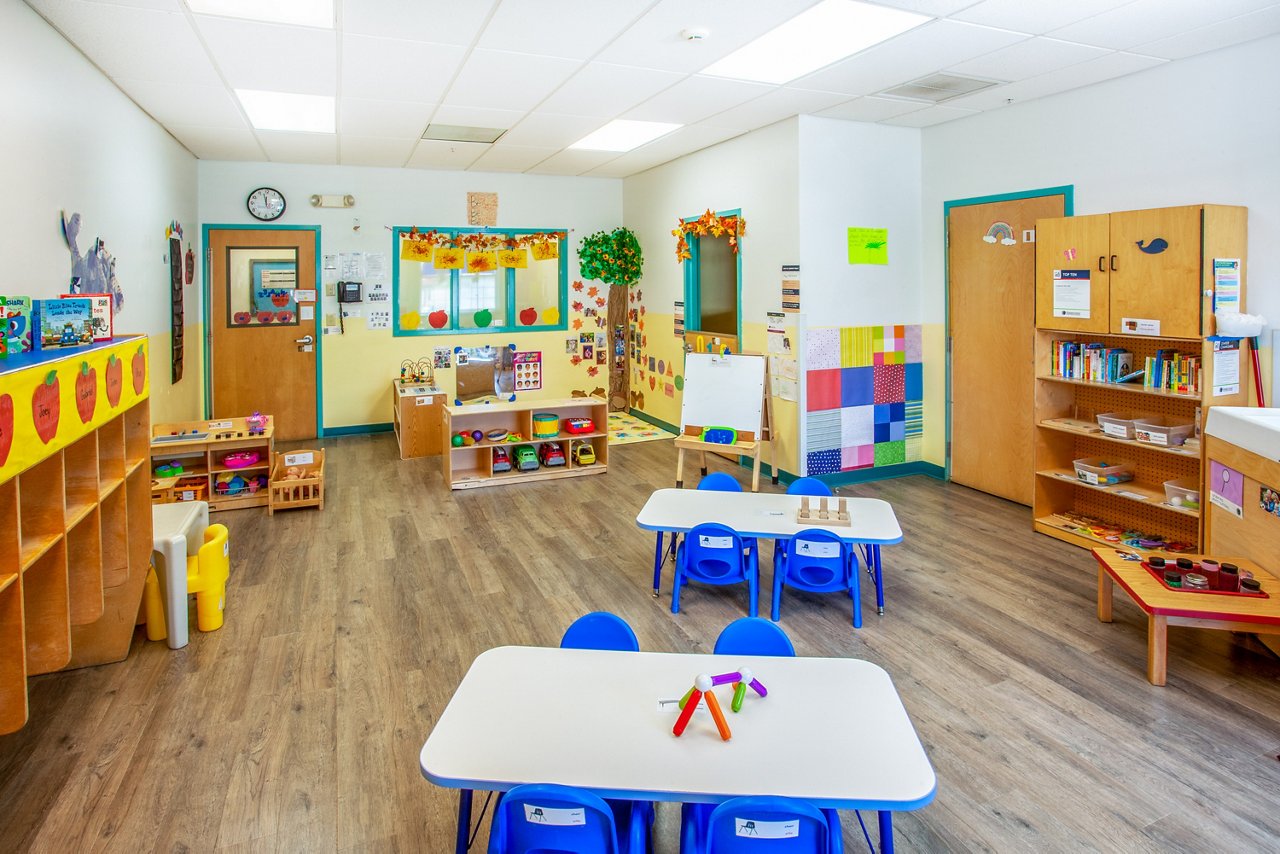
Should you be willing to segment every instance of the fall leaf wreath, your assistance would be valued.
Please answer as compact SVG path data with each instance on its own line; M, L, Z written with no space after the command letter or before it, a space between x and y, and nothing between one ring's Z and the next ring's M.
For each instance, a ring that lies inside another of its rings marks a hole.
M708 209L701 217L688 221L680 220L677 228L672 231L672 235L677 238L676 254L678 263L692 258L687 238L691 234L700 237L710 236L716 238L727 236L729 246L735 255L739 249L739 237L745 233L746 225L745 220L736 215L720 216Z

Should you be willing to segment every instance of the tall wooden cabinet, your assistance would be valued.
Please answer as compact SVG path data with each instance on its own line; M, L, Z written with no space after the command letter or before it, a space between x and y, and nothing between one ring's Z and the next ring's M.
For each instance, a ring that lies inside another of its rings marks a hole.
M136 336L65 352L55 351L11 357L0 365L0 561L0 734L16 731L27 721L27 676L121 660L128 654L153 546L148 455L150 432L147 339Z

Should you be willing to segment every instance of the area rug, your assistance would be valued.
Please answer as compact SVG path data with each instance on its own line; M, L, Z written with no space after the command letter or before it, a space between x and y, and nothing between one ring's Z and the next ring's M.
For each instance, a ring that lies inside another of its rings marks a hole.
M614 445L619 445L674 438L675 434L650 424L624 412L609 412L608 420L609 444Z

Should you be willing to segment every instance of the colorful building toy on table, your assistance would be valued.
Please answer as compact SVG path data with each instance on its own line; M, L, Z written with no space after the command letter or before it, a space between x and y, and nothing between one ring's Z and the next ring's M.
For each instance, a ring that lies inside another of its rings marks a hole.
M730 709L736 713L741 711L748 685L761 698L767 697L768 692L764 685L755 678L749 669L743 668L735 671L714 676L699 674L695 679L694 684L679 702L681 712L673 729L673 734L678 737L682 735L698 705L704 699L722 740L727 741L733 736L712 689L720 685L733 684L734 694Z

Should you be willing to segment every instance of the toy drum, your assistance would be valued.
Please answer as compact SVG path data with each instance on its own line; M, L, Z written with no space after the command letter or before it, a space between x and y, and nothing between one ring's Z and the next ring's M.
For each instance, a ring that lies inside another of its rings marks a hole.
M556 438L560 433L558 416L552 413L535 413L532 417L532 431L534 439L547 439Z

